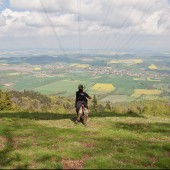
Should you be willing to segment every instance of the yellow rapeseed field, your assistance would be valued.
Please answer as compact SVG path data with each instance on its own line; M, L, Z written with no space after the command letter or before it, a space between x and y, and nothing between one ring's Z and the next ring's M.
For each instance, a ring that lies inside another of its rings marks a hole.
M112 84L108 84L99 83L95 84L92 88L94 90L108 92L116 90L115 89L115 88Z
M152 79L149 77L147 77L147 81L151 81L160 82L162 80L158 79Z
M141 79L138 78L133 78L133 80L137 81Z
M41 71L41 68L40 67L36 67L32 70L37 71Z
M141 94L148 95L158 95L162 93L162 91L160 90L156 90L142 89L135 89L134 92L135 93L131 96L139 95L143 95Z
M138 64L143 62L143 60L141 59L131 59L127 60L112 60L109 62L108 63L108 64L112 64L123 63L127 63Z
M83 68L87 68L91 65L87 64L72 64L69 66L74 67Z
M149 66L149 69L154 70L158 69L156 65L152 64Z
M10 73L7 75L12 76L17 76L22 74L18 72L19 73Z

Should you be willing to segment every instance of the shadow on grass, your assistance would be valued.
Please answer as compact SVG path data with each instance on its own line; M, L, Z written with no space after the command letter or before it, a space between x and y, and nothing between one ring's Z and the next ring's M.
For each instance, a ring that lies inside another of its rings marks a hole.
M39 113L33 112L35 113L21 112L13 112L15 113L9 112L0 112L0 118L13 118L26 119L43 120L55 120L68 119L72 119L77 116L75 115L77 114L66 114L50 113ZM95 118L93 117L100 117L98 118L103 117L133 117L144 118L144 116L142 115L140 115L136 113L132 113L120 114L108 112L104 112L106 113L93 113L89 114L89 117Z
M9 158L10 153L13 149L13 143L11 135L12 134L8 131L10 130L5 129L4 132L5 140L5 144L4 149L0 151L0 166L1 166L0 168L2 168L2 167L7 165L11 163L10 162L14 161L13 160Z
M5 143L4 142L4 147L1 151L0 149L0 169L6 167L10 166L13 162L20 162L21 159L19 154L12 155L12 153L15 149L14 147L14 143L12 135L12 132L7 128L3 131ZM16 167L18 169L24 169L28 168L28 165L27 164L23 165L18 164Z

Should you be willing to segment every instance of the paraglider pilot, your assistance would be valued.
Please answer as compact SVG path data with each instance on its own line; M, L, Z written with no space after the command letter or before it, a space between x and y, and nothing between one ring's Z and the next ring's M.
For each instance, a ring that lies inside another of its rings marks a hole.
M85 92L84 91L84 87L81 83L78 87L78 91L76 92L76 96L75 105L77 114L77 118L75 122L77 124L80 120L81 117L85 126L87 122L88 112L89 114L88 107L88 100L86 99L91 99L91 97Z

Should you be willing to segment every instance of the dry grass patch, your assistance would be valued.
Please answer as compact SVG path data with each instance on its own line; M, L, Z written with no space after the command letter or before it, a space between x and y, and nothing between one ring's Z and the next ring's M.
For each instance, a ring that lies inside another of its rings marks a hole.
M87 148L94 148L95 147L94 144L90 143L82 143L83 146Z
M90 157L88 154L85 154L81 160L64 160L64 158L61 162L61 163L63 167L63 169L82 169L84 164L84 161L88 160Z
M7 141L7 139L1 136L0 137L0 150L4 149L5 147L5 145Z

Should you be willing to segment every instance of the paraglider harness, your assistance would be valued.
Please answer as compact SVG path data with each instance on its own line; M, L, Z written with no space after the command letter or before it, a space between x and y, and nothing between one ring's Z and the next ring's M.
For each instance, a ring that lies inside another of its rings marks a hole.
M85 88L81 83L78 87L79 91L76 92L76 96L75 107L77 108L78 103L81 102L81 106L79 106L79 110L82 106L83 104L83 107L87 108L88 110L87 101L88 103L87 98L89 97L87 93L83 92L84 87Z
M77 114L79 118L78 121L80 121L84 124L87 124L85 122L87 121L87 117L89 112L88 111L88 110L85 106L85 105L84 101L77 101L82 103L78 103L77 110Z
M91 97L87 94L87 93L83 91L84 87L84 86L80 84L78 87L79 92L78 90L76 93L76 98L75 103L76 111L78 116L77 120L79 121L83 121L85 123L87 121L87 117L89 112L88 111L88 102L87 98Z
M88 102L84 100L80 100L78 99L75 104L77 112L78 115L79 109L80 111L81 107L84 114L84 108L88 109L87 103ZM82 103L79 103L80 102Z

